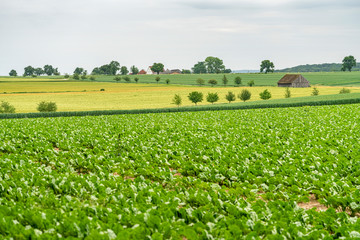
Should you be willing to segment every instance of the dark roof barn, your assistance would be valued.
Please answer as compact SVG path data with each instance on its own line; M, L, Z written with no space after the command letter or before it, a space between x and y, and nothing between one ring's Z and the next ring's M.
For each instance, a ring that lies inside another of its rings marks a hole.
M301 88L310 87L310 84L308 80L300 74L285 74L278 82L278 87L288 87Z

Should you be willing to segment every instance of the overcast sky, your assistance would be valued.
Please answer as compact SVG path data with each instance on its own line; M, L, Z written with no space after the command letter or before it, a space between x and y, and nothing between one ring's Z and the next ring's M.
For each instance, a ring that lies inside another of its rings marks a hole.
M24 66L42 67L47 63L59 68L60 73L72 73L76 67L83 67L89 71L96 67L115 60L126 66L137 65L140 69L145 68L155 62L163 62L166 68L190 69L193 65L209 56L215 56L223 59L226 67L234 70L243 69L259 69L260 62L265 59L273 61L277 69L310 63L341 62L344 56L352 55L360 61L360 0L207 0L133 0L129 1L117 0L0 0L0 75L7 75L12 68L22 75Z

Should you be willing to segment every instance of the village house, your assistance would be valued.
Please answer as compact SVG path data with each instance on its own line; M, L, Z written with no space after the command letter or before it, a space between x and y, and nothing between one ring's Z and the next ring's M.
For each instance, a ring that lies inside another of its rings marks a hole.
M310 87L310 84L308 80L300 74L285 74L278 82L278 87L286 87L301 88Z

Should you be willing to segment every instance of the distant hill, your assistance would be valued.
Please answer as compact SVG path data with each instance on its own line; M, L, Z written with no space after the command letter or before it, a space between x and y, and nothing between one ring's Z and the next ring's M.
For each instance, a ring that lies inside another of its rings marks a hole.
M341 63L325 63L321 64L311 64L301 65L289 68L282 69L280 70L276 70L276 72L328 72L341 71L342 65ZM352 68L352 71L360 71L360 63L356 63L358 64L356 66Z

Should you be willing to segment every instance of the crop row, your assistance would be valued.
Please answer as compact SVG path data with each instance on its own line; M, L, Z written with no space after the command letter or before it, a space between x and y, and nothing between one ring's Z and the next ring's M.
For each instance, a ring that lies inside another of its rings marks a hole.
M226 111L198 112L63 118L9 119L0 121L0 236L4 238L25 239L42 239L70 237L92 239L228 239L259 238L274 239L324 239L360 237L360 221L356 218L360 211L359 174L360 138L359 104L354 105ZM310 200L312 195L316 202L328 209L322 212L300 208Z

